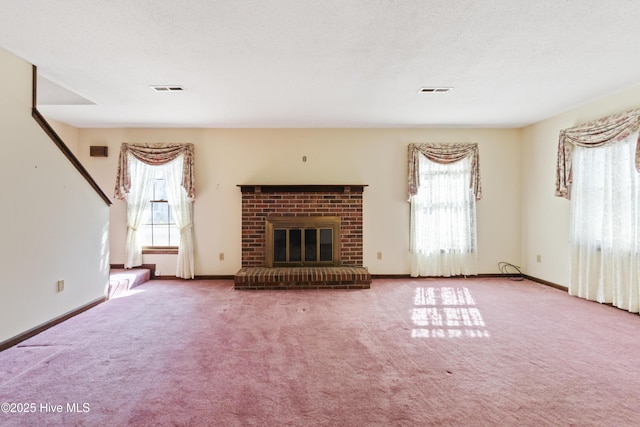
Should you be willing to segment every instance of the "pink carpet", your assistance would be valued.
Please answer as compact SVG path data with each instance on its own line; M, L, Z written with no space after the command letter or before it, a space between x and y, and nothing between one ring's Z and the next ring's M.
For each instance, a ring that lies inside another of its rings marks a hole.
M374 280L369 290L276 291L234 291L232 281L151 281L40 334L0 354L0 401L2 408L29 413L0 412L1 426L167 426L422 426L426 425L477 426L632 426L640 424L640 316L569 296L564 292L527 281L515 282L504 279Z
M133 269L110 269L110 280L108 292L109 299L110 298L116 297L150 280L151 273L149 269L143 268L137 268Z

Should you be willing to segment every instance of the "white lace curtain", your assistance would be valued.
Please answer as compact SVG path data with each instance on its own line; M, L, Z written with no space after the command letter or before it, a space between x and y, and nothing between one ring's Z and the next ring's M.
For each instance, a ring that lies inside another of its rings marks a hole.
M183 278L194 278L194 253L193 230L193 210L192 203L181 183L184 159L184 154L176 159L162 166L166 183L167 197L174 221L180 233L180 238L178 256L176 270L176 276Z
M121 147L116 181L115 198L127 200L127 222L126 257L125 268L131 268L142 264L142 247L139 237L138 228L151 197L153 176L159 166L167 184L167 199L175 222L180 231L180 240L176 270L176 277L194 279L193 202L195 198L195 191L193 169L193 144L131 144L123 143Z
M412 277L425 276L477 275L476 201L481 195L478 148L476 144L409 144L409 200L411 204L410 246L411 272Z
M640 129L640 109L635 109L618 114L609 116L571 128L562 130L560 134L557 153L556 182L556 196L571 199L572 172L572 160L575 147L593 148L614 143L623 140ZM640 172L640 150L636 150L635 161L636 169ZM640 140L637 140L636 147L640 146Z
M480 177L479 160L479 152L477 143L424 143L422 144L409 144L408 149L408 162L409 176L408 180L409 196L417 194L420 183L419 164L421 154L433 162L441 164L449 164L460 160L466 157L470 157L470 166L469 187L472 191L476 200L482 199L482 190Z
M128 168L130 176L130 182L135 183L130 188L124 198L127 204L127 233L125 251L125 268L133 268L142 264L142 244L138 230L142 222L145 211L150 203L153 187L154 171L152 167L141 162L131 155L127 153L125 156L128 161Z
M638 312L640 302L638 277L640 265L638 254L640 249L639 227L640 223L640 188L638 175L633 164L635 153L635 133L618 143L595 148L575 147L573 162L573 173L571 245L571 282L569 293L583 298L613 305L632 312Z
M558 149L558 166L556 195L571 199L571 224L570 239L571 261L571 282L569 286L569 293L583 298L613 305L631 312L638 312L640 308L640 186L638 172L638 109L562 131Z

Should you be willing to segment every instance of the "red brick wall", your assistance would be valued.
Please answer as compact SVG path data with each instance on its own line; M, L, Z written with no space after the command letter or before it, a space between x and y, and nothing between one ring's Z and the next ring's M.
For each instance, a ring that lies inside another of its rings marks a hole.
M317 189L309 191L310 186L301 186L301 191L295 191L289 186L282 191L277 189L269 189L265 186L260 187L242 186L242 267L261 267L265 265L265 218L269 216L341 216L341 264L347 266L362 266L363 260L362 186L351 187L347 186L324 186L321 190Z

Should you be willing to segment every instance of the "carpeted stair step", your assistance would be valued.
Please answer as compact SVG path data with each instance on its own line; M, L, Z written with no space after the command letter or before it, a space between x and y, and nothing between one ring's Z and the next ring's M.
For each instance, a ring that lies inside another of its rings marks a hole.
M133 288L149 280L151 274L149 269L141 268L134 269L114 269L110 270L109 297L110 298L114 297L128 291Z

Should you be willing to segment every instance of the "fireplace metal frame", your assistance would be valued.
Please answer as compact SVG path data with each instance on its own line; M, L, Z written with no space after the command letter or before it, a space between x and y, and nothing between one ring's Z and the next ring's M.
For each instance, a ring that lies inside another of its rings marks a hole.
M341 218L337 216L281 216L277 217L269 217L265 218L265 227L266 247L265 266L270 268L284 266L288 267L303 266L340 266L341 244ZM309 229L328 228L332 229L332 262L326 262L316 261L312 262L304 261L304 259L300 262L274 263L274 229Z

